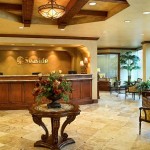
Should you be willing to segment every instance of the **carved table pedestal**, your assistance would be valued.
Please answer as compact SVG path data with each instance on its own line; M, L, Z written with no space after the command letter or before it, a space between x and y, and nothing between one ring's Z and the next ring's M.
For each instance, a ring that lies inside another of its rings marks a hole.
M34 145L36 147L46 147L52 150L60 150L63 146L74 143L76 142L71 138L68 138L68 134L66 133L64 133L64 131L67 125L71 123L71 122L75 120L76 116L80 114L79 106L68 103L66 104L61 104L61 108L55 108L49 109L47 108L47 104L36 105L31 107L29 110L29 111L32 116L33 120L35 123L43 128L45 132L45 134L41 135L41 140L37 141ZM51 118L51 133L49 136L49 132L46 126L42 120L42 118ZM62 125L61 128L60 132L60 136L58 136L58 132L60 125L60 118L62 117L66 117L66 119Z

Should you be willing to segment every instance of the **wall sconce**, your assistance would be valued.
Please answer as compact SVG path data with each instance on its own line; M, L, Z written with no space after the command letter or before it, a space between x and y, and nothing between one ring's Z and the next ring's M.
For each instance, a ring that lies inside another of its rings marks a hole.
M100 68L97 68L97 73L100 73Z
M100 68L97 68L97 79L99 82L100 76Z
M82 74L87 74L88 62L88 58L85 57L84 60L80 61L81 73Z

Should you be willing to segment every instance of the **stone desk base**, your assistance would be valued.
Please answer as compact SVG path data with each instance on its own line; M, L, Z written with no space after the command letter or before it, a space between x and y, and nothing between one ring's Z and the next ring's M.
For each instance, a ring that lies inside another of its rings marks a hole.
M61 104L61 108L49 109L48 109L46 104L36 105L30 108L29 111L32 116L33 120L36 124L40 126L44 129L45 132L46 133L41 135L41 140L37 141L34 145L36 147L44 147L48 148L52 150L59 150L64 146L75 142L72 138L68 138L68 134L66 133L64 133L64 131L67 125L71 123L71 122L75 120L76 116L80 114L79 106L68 103L69 104ZM49 134L49 132L46 126L42 120L42 118L51 118L51 134ZM60 136L58 136L58 132L60 125L60 118L62 117L66 117L66 119L64 123L62 124L60 132Z

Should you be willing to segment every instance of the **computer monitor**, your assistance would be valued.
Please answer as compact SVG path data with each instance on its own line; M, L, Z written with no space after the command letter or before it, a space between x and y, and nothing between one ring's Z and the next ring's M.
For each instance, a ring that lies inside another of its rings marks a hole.
M37 75L42 72L33 72L32 75Z
M67 74L77 74L77 71L71 70L67 72L69 73Z

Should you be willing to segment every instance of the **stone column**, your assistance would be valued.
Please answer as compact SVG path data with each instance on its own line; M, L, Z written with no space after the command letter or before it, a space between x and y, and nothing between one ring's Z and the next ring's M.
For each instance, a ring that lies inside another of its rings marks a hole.
M143 81L145 81L149 79L150 79L150 42L144 42L142 43L143 45Z

